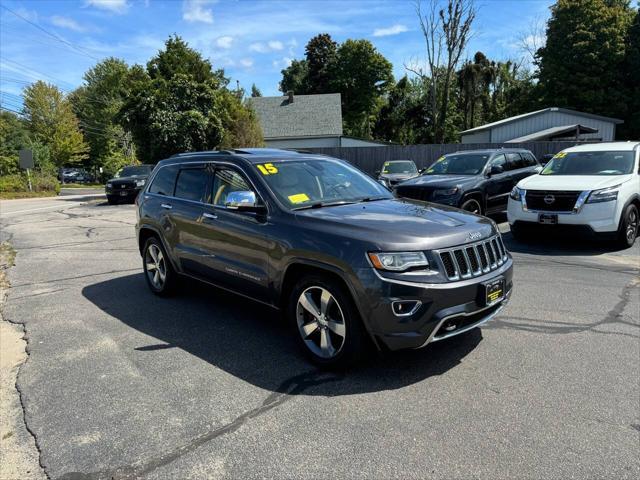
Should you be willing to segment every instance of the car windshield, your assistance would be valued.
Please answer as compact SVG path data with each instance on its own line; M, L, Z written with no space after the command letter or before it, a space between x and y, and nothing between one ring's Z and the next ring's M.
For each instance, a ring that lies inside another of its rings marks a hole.
M128 177L147 176L151 173L153 167L146 165L142 165L140 166L131 166L122 168L121 170L117 172L114 178Z
M393 198L392 194L377 182L345 162L337 160L325 159L304 159L306 160L282 161L254 165L277 198L287 207L294 209L317 207L382 199Z
M622 175L632 173L634 161L634 151L585 151L583 152L560 152L548 163L542 171L540 175Z
M491 154L479 154L452 154L441 157L425 171L425 175L477 175L483 170Z
M413 161L391 161L384 163L382 171L383 174L406 174L417 173L417 167Z

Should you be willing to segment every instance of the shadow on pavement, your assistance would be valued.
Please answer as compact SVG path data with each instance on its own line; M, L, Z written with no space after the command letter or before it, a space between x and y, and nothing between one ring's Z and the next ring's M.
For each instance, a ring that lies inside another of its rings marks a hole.
M524 241L515 240L510 231L503 234L503 240L507 249L511 252L541 255L552 256L595 256L604 254L625 251L618 247L612 242L608 242L604 240L595 240L574 236L569 236L558 233L548 233L533 234ZM637 249L637 245L628 250Z
M330 375L329 382L321 379L328 374L317 371L304 359L279 313L267 307L194 281L186 281L180 293L170 299L158 298L149 292L142 274L134 274L86 286L82 292L89 301L130 327L155 338L157 342L132 346L133 350L161 355L161 350L179 348L246 382L274 392L296 393L296 383L301 386L301 379L312 388L304 393L311 395L334 396L402 388L435 375L440 375L457 366L481 341L482 335L479 329L449 340L435 343L422 350L388 353L384 355L371 354L364 364L343 376L339 374Z

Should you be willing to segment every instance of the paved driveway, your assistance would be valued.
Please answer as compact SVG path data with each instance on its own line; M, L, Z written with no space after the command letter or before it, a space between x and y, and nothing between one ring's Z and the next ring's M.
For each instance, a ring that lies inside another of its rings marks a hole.
M43 465L51 478L464 478L561 478L582 477L637 478L640 473L640 305L638 277L639 248L613 253L600 246L574 247L554 241L524 246L504 237L515 258L515 291L510 305L485 328L420 350L372 358L370 364L344 376L319 372L302 360L278 315L250 302L189 281L176 298L160 299L150 294L144 282L133 230L134 207L59 201L48 208L12 214L2 207L2 239L9 239L17 250L16 266L9 272L12 287L4 312L6 319L26 325L30 357L18 376L30 431L35 434Z

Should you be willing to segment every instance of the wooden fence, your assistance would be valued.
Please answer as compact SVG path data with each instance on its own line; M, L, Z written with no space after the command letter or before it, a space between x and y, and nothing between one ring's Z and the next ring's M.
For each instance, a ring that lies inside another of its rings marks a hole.
M458 151L467 150L506 148L522 148L530 150L538 159L545 154L554 154L564 149L575 145L575 142L539 142L499 144L463 144L459 143L453 144L432 144L401 146L395 145L376 147L348 147L312 148L304 149L314 153L318 153L346 160L368 173L371 174L380 169L385 161L394 160L413 160L419 168L428 167L438 158L444 154Z

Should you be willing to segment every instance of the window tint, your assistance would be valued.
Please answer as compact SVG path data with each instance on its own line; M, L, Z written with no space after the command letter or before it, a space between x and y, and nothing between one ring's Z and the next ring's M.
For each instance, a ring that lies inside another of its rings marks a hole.
M168 166L160 169L156 175L152 183L149 188L149 193L153 193L163 195L172 196L174 189L177 171L177 167L173 166Z
M195 201L203 201L206 193L208 176L205 168L188 168L180 170L178 177L175 190L175 196L179 198Z
M525 167L531 167L536 166L538 165L537 161L532 153L528 152L524 152L520 154L523 158Z
M216 170L213 181L212 196L212 204L219 206L225 206L227 195L232 192L239 191L253 191L253 189L243 175L232 169L222 168Z
M506 163L505 155L501 154L497 156L490 162L491 167L495 166L499 166L503 168L505 170L507 170Z
M521 157L518 153L508 153L506 154L507 160L507 166L506 170L513 170L517 169L522 168L525 166L523 161Z

